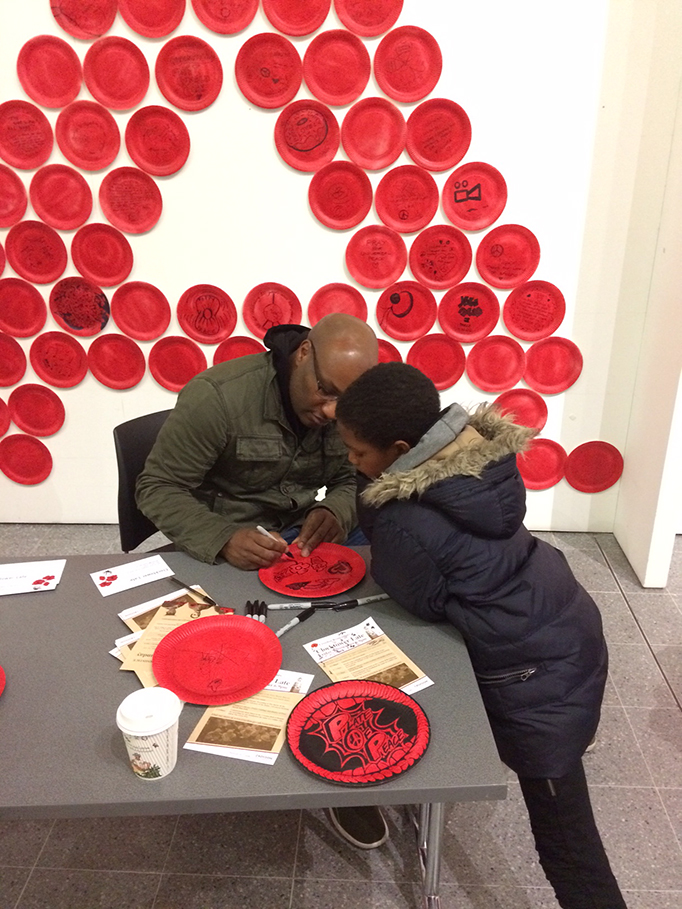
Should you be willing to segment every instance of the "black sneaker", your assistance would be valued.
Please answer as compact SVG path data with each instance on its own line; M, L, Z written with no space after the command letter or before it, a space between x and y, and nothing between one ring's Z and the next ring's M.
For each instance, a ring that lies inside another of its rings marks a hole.
M364 806L362 807L336 807L327 809L327 813L333 827L345 840L360 849L371 849L379 847L387 841L389 833L383 814L377 806Z

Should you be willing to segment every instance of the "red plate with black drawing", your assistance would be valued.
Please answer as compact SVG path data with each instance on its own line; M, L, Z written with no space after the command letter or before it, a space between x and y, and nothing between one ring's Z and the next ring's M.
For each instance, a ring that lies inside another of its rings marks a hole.
M246 28L254 18L259 6L259 0L241 0L237 3L226 4L219 0L192 0L192 6L197 17L206 27L218 34L236 34Z
M373 64L375 78L381 89L390 97L400 102L408 103L420 100L434 89L440 77L442 66L442 55L438 42L430 33L418 27L409 25L397 28L389 32L381 41L375 52Z
M81 39L90 40L102 36L110 29L114 22L118 6L118 0L99 0L95 2L85 3L81 0L61 0L49 6L55 19L62 29L72 36Z
M433 293L427 288L417 282L409 281L401 281L390 286L381 294L376 307L376 316L379 325L384 332L394 339L403 341L416 339L426 335L435 322L437 311L437 305Z
M443 200L443 210L450 221L458 227L465 230L480 230L491 225L498 219L505 207L507 200L507 186L502 174L492 166L482 162L467 162L452 173L444 184L442 196Z
M94 171L106 168L115 160L120 148L120 135L117 123L113 116L105 107L94 101L81 100L74 102L62 110L57 119L55 130L58 145L65 157L72 163L84 170Z
M297 597L313 600L317 598L325 599L343 593L358 584L365 575L366 567L364 559L354 550L342 545L333 543L320 543L309 557L303 557L297 545L293 543L289 549L294 559L282 558L271 566L259 570L259 579L268 588L287 597Z
M30 351L30 359L33 369L38 377L54 387L73 387L77 385L85 378L88 369L86 352L78 340L65 332L54 331L41 334L33 341Z
M438 224L421 231L412 243L409 254L409 265L415 279L433 289L440 290L451 288L462 280L469 270L472 260L472 251L468 238L458 229L450 225Z
M102 331L108 322L110 311L108 300L101 288L84 278L78 277L67 277L56 283L50 292L49 307L56 322L67 331L78 336L92 336Z
M155 63L155 76L159 89L166 99L180 109L187 111L196 111L205 109L211 105L219 95L223 82L223 72L221 62L215 50L202 39L189 34L171 39L160 50Z
M68 255L62 238L54 229L40 221L25 220L20 222L12 227L7 235L5 249L8 261L16 273L31 283L46 284L56 281L63 274L68 262Z
M303 75L307 86L314 96L327 105L344 105L352 103L361 95L367 84L371 71L371 65L369 55L363 43L358 37L343 29L331 29L318 34L310 43L303 58Z
M173 111L166 107L155 105L150 105L135 112L129 119L125 132L125 140L126 148L131 158L137 166L147 173L154 176L167 176L178 172L186 162L190 151L190 136L184 121Z
M7 164L17 168L31 170L41 166L48 160L52 151L54 140L51 125L44 113L37 106L22 100L10 100L0 104L0 155Z
M496 227L482 238L476 251L476 265L481 278L493 286L500 288L512 288L529 280L540 262L540 247L536 237L531 231L521 225L509 224Z
M145 232L153 228L161 216L163 204L160 191L155 181L143 171L133 167L121 167L108 172L102 181L99 192L99 202L108 221L120 230L136 234Z
M348 30L362 37L373 37L382 34L392 27L398 18L403 6L403 0L334 0L334 8L339 19Z
M368 288L384 288L397 281L404 271L407 261L407 249L401 235L389 228L377 225L371 225L357 231L351 238L347 246L345 258L348 270L357 282Z
M210 284L198 284L187 289L181 296L177 306L177 316L179 325L188 336L202 344L214 344L224 341L234 330L237 320L237 314L235 306L229 295L220 288Z
M493 291L485 285L475 282L464 282L446 292L441 299L438 310L438 320L441 327L450 337L465 343L473 343L482 339L491 333L498 322L500 311L499 301Z
M407 152L416 164L431 171L443 171L455 166L464 156L470 145L472 132L469 118L461 106L450 100L442 98L436 98L425 101L413 110L407 121L406 146Z
M564 296L556 286L546 281L530 281L513 289L508 296L503 308L503 320L509 331L517 338L528 341L536 341L549 337L558 329L564 317L566 308Z
M302 61L296 48L290 40L282 35L267 32L250 37L240 48L235 63L235 74L238 86L245 98L260 107L270 109L282 107L292 101L299 89L302 81Z
M332 161L339 147L339 127L336 118L330 109L320 102L313 100L300 100L289 105L280 113L275 126L274 135L276 148L284 161L299 171L311 172L316 171Z
M247 328L257 337L262 338L269 328L282 324L299 324L302 313L300 301L294 292L284 285L274 282L265 282L258 285L248 292L242 307L242 316Z
M311 210L317 219L326 226L336 230L344 230L355 226L362 222L370 210L372 202L372 185L365 171L352 162L337 160L330 163L315 173L309 185L308 197Z
M119 11L123 19L132 30L145 37L150 38L164 37L172 33L179 25L185 13L185 0L118 0Z
M325 22L331 6L331 0L262 0L263 12L275 29L287 35L299 37L308 35L317 30Z
M439 200L438 188L434 179L428 171L414 165L403 165L388 171L379 182L375 192L375 209L382 222L387 226L399 232L412 232L423 229L433 218L438 208Z

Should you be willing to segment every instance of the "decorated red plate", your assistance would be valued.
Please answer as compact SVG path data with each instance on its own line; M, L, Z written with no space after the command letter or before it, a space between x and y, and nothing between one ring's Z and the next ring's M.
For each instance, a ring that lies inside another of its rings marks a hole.
M1 242L0 244L0 276L3 272L5 267L6 262L6 258L4 250Z
M4 690L6 682L6 675L2 667L0 667L0 693L1 695Z
M77 385L85 378L88 369L86 353L79 341L70 335L57 331L43 333L38 336L31 345L30 354L30 359L32 367L37 376L54 387L73 387Z
M185 0L118 0L119 11L123 19L132 30L145 37L150 38L164 37L172 33L179 25L184 15L185 9Z
M500 288L512 288L527 281L535 271L540 261L540 247L535 235L522 225L509 224L496 227L482 238L476 251L476 265L481 278L493 286Z
M45 114L37 107L29 102L21 100L10 100L0 104L0 155L7 164L17 168L31 170L41 166L48 160L52 151L54 139L51 126Z
M290 40L281 35L267 32L250 37L240 48L235 63L235 74L238 85L245 98L261 108L272 109L282 107L292 101L299 89L302 81L302 63L298 51Z
M269 567L260 569L258 573L260 581L271 590L289 597L299 597L311 600L318 598L326 599L349 590L361 581L366 571L365 561L358 553L348 547L333 543L320 543L309 557L303 557L297 545L293 543L289 549L294 559L281 559Z
M382 363L387 362L403 362L401 354L395 346L384 339L379 338L378 341L378 362Z
M303 76L308 88L315 97L326 104L333 105L344 105L352 103L361 95L367 84L371 71L370 57L364 44L358 37L343 29L331 29L318 34L309 44L303 59Z
M343 120L341 128L341 142L346 153L351 160L360 167L371 170L380 170L390 165L399 157L405 146L406 124L402 112L391 102L384 98L371 97L359 100L349 108Z
M351 238L347 246L345 257L348 270L354 279L364 286L370 288L385 288L398 280L404 271L407 261L407 250L403 239L398 233L386 227L375 225L370 225L357 231Z
M121 167L109 172L102 180L99 192L99 201L103 212L112 225L124 231L136 234L146 232L153 228L161 216L163 204L160 191L155 181L149 175L135 167Z
M437 312L437 305L433 293L427 288L417 282L409 281L402 281L388 287L381 295L377 303L376 312L377 321L382 330L391 337L398 340L414 340L426 334L434 324Z
M30 435L15 433L0 440L0 470L12 481L25 485L35 485L44 481L50 475L52 468L52 457L48 449L42 441Z
M299 171L316 171L332 161L339 147L339 127L336 118L330 109L318 101L305 99L291 103L280 113L275 126L274 135L276 148L284 161Z
M4 332L15 337L29 337L38 333L44 326L47 316L47 308L41 293L30 283L18 278L8 277L0 281L0 331Z
M314 174L309 186L308 197L311 210L317 219L326 226L338 230L348 229L362 222L369 212L372 202L372 188L370 180L364 170L351 162L338 160L331 162Z
M439 200L438 188L434 179L428 171L414 165L403 165L388 171L380 181L375 192L375 208L378 216L385 225L399 232L412 232L423 229L433 218L438 208Z
M74 49L65 41L57 36L47 35L39 35L26 42L19 53L17 60L17 72L23 88L33 100L47 108L61 108L74 101L80 90L82 82L82 69L80 61Z
M55 284L51 291L49 303L51 312L56 322L67 331L78 336L92 336L102 331L108 322L110 309L107 297L99 287L82 277L67 277Z
M517 464L526 489L541 490L550 488L558 483L564 476L567 459L565 449L558 443L548 439L532 439L528 451L517 455Z
M294 707L287 724L287 740L292 754L305 770L329 782L351 786L369 786L390 780L413 767L426 751L430 736L429 722L423 710L413 698L391 685L371 680L348 680L334 683L315 690L306 696Z
M433 289L440 290L451 288L463 279L469 270L472 260L472 251L468 238L459 230L449 225L439 224L425 229L414 239L409 252L409 265L415 279Z
M498 219L505 207L507 200L507 186L502 174L491 165L481 162L467 162L452 173L443 186L443 209L450 222L465 230L480 230L491 225Z
M213 361L213 365L230 360L249 355L264 352L265 348L260 342L253 338L246 336L233 336L220 343L214 352Z
M624 463L623 457L618 449L610 443L596 440L578 445L568 456L566 463L565 476L568 483L577 490L588 493L595 493L603 491L615 484L622 474Z
M182 110L191 111L203 110L210 106L219 95L223 81L223 72L221 62L215 50L203 39L190 35L185 35L170 39L160 50L155 63L155 76L159 89L167 100Z
M118 0L96 0L96 2L84 3L80 0L59 0L59 3L52 3L50 8L55 19L62 29L72 36L80 39L91 40L105 34L110 29L114 22L118 6Z
M282 324L299 324L302 316L302 310L300 302L295 293L284 285L274 282L264 282L251 289L246 296L242 308L242 317L247 328L257 337L262 338L269 328Z
M365 299L357 289L345 283L330 283L318 289L311 298L308 305L308 320L311 326L316 324L323 317L330 314L340 312L349 314L366 321L368 309Z
M0 397L0 437L4 436L9 429L11 420L8 407L4 400Z
M262 0L263 12L272 25L279 31L289 36L306 36L317 30L325 22L331 6L331 0Z
M173 111L166 107L153 105L145 107L135 112L129 119L125 132L126 149L134 163L145 172L154 176L167 176L178 172L186 162L190 149L190 136L184 121Z
M450 337L465 343L472 343L480 340L490 334L498 322L500 311L498 299L492 290L485 285L475 282L464 282L446 292L441 299L438 310L438 320L441 327Z
M512 388L523 376L525 364L525 352L517 341L505 335L491 335L476 343L468 354L466 366L467 375L473 384L484 391L499 392Z
M133 252L127 239L121 232L107 224L97 223L89 223L80 228L74 236L71 245L71 256L76 269L88 280L95 284L108 287L119 284L127 278L133 266Z
M244 29L251 23L258 9L259 0L239 0L239 2L227 4L220 0L192 0L192 6L197 17L207 28L218 34L236 34Z
M545 281L530 281L513 289L508 296L503 309L503 319L507 328L514 336L523 340L534 341L549 337L558 329L565 315L565 299L560 290L554 285Z
M147 341L160 337L168 327L171 316L170 305L165 295L155 286L145 282L133 281L122 285L115 290L111 302L111 314L118 328L131 338Z
M542 430L546 423L548 415L547 404L539 394L529 389L515 388L502 393L494 402L495 406L503 413L509 415L513 418L513 422L519 425Z
M452 387L462 376L465 368L466 356L461 344L457 341L444 334L429 334L416 340L410 349L407 356L407 363L417 368L430 378L437 389L441 390Z
M168 633L156 646L152 660L152 668L156 679L160 685L172 691L185 702L204 705L219 705L231 703L254 695L267 686L279 671L283 659L280 641L268 626L249 617L237 615L203 617L181 625Z
M400 102L409 103L422 99L434 89L440 77L442 66L442 54L437 41L430 33L418 27L409 25L393 29L381 41L375 52L373 63L375 77L380 88L390 97Z
M171 391L176 392L180 391L193 377L207 368L207 363L205 355L195 342L187 338L179 336L166 336L155 343L150 352L148 362L150 372L159 385Z
M31 203L36 213L46 224L58 230L73 230L84 224L90 216L93 204L92 195L89 184L79 172L68 166L61 164L48 164L37 171L32 179L29 192Z
M144 54L138 46L126 38L117 36L110 36L100 39L91 45L84 58L83 71L86 86L95 99L105 106L113 110L126 110L137 106L144 98L149 87L150 79L149 67Z
M39 221L30 221L26 220L14 225L7 234L5 248L8 261L16 273L31 283L46 284L57 280L65 270L68 260L66 248L59 234L49 226Z
M26 356L21 346L14 337L0 332L0 386L7 387L14 385L22 379L26 370Z
M535 342L526 352L526 365L523 379L530 387L541 394L557 394L565 391L574 384L582 371L583 359L579 349L575 343L565 338L555 336Z
M120 148L120 133L113 115L98 102L82 100L73 102L60 113L56 123L56 137L60 150L69 161L84 170L93 171L104 169L114 162Z
M431 171L443 171L454 167L464 156L470 145L472 132L468 116L461 106L448 99L442 98L434 98L423 102L413 110L407 121L406 142L407 152L416 164Z
M234 330L237 320L236 308L231 298L219 287L209 284L198 284L187 289L181 296L177 306L177 316L179 325L188 336L202 344L216 344L226 339Z
M397 20L403 7L403 0L334 0L334 8L339 19L348 30L362 37L373 37L387 32Z
M143 352L134 341L123 335L108 333L99 336L93 340L89 348L87 356L88 366L91 372L100 383L110 388L119 390L133 387L139 383L144 375L146 366Z
M45 386L36 384L24 384L14 389L10 395L8 401L9 410L13 421L20 430L34 436L50 436L57 432L64 423L65 415L65 409L61 400L55 392Z
M22 181L15 171L3 164L0 164L0 228L10 227L20 221L26 210L28 200L26 190Z

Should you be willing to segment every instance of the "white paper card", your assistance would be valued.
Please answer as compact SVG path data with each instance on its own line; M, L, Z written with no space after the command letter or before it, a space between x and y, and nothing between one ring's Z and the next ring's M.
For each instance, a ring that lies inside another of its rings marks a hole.
M35 561L0 565L0 595L6 595L46 590L54 590L60 581L66 560L62 559Z
M160 555L156 555L148 558L91 573L91 577L103 597L149 583L175 574Z

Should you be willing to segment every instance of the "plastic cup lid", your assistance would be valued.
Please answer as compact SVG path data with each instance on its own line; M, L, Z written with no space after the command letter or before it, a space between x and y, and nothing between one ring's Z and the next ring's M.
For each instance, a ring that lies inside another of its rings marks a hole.
M369 288L384 288L396 282L404 272L407 261L407 250L403 239L398 233L386 227L375 225L370 225L357 231L351 238L347 246L345 257L347 267L352 277L362 285Z
M290 40L282 35L267 32L250 37L240 48L235 63L235 74L238 86L245 98L260 107L270 109L282 107L292 101L299 90L302 80L302 61L296 48Z
M320 222L326 226L338 230L344 230L355 226L362 222L370 210L372 202L372 186L369 178L364 170L351 162L338 160L330 163L316 172L309 185L308 197L311 210Z
M272 25L279 31L289 36L306 36L317 30L323 23L327 17L331 6L331 0L305 0L305 2L292 2L292 0L262 0L263 12Z
M161 216L163 204L160 191L155 181L149 175L135 167L121 167L109 172L101 182L99 193L100 205L108 221L120 230L136 234L146 232L153 228Z
M50 9L55 19L62 29L72 36L81 39L90 40L102 36L110 29L114 22L118 6L118 0L99 0L95 3L84 3L80 0L60 0L60 2L51 4Z
M461 106L450 100L442 98L435 98L423 102L413 110L407 121L406 148L414 163L432 171L443 171L455 166L464 156L471 142L471 126L468 116Z
M499 218L506 205L507 199L507 186L502 174L491 165L481 162L467 162L452 173L443 186L443 210L450 221L461 229L470 230L479 230L489 226Z
M0 162L0 228L10 227L19 222L25 213L28 201L26 190L22 181L15 171Z
M218 34L236 34L244 29L251 23L258 9L259 0L242 0L238 3L227 4L213 0L192 0L192 6L197 17L206 27Z
M391 337L398 340L413 340L426 335L436 321L437 305L433 293L427 288L417 282L403 281L394 284L385 289L377 301L376 314L378 323L382 330Z
M116 716L117 725L121 731L133 735L154 735L160 733L174 724L179 717L183 704L176 694L167 689L159 687L140 689L127 696L119 705Z
M47 307L41 294L35 286L21 279L8 277L0 281L0 330L15 337L29 337L38 333L44 326L47 316Z
M188 34L171 39L161 49L155 62L155 76L160 91L169 102L182 110L193 111L206 109L216 100L222 87L223 79L223 71L220 59L214 49L203 39Z
M57 119L55 131L58 145L65 157L73 164L86 171L94 171L104 169L114 162L120 148L120 135L117 123L112 114L100 104L94 101L80 100L72 103L62 110Z
M36 106L23 100L11 100L0 104L0 155L8 165L21 169L34 169L43 165L48 159L52 151L54 140L51 126L45 114Z
M280 114L276 122L274 134L276 148L285 162L300 171L316 171L332 161L339 147L339 127L335 116L329 108L316 100L300 100L288 105Z
M129 119L125 132L125 142L127 151L135 164L147 173L156 176L166 176L176 173L186 163L190 150L190 136L184 121L173 111L166 107L153 105L137 110Z
M200 343L215 344L223 341L233 333L237 320L237 312L232 299L220 288L210 284L199 284L191 287L182 294L177 306L177 316L179 325L187 335Z
M442 224L430 227L420 232L413 242L409 252L409 265L415 279L433 289L440 290L451 288L456 285L465 277L471 265L473 255L468 238L457 228Z
M364 44L358 37L343 29L332 29L323 32L315 37L308 46L303 59L303 76L308 88L316 98L328 105L346 105L356 100L363 92L368 82L371 71L370 57Z
M409 25L393 29L381 41L375 52L373 64L375 77L380 87L389 97L404 103L408 103L421 100L434 89L440 77L442 66L442 54L438 43L432 35L423 29Z
M558 483L564 476L567 459L565 449L558 443L548 439L532 439L528 451L517 455L517 464L526 488L533 490L541 490L550 488Z
M139 0L118 0L118 8L123 19L132 30L145 37L152 38L164 37L172 33L180 24L185 12L185 0Z
M37 215L49 226L58 230L72 230L82 226L90 216L93 204L91 188L81 173L64 164L48 164L37 171L31 181L29 193L32 205Z
M349 314L366 321L368 309L365 299L357 289L344 283L330 283L318 289L313 295L308 305L308 320L311 326L316 324L321 318L332 313L341 312Z
M390 165L399 157L405 146L406 132L406 124L403 114L392 102L380 97L369 97L355 102L346 113L341 126L341 142L346 153L351 160L360 167L371 170L380 170Z
M80 61L74 49L65 41L57 36L39 35L26 42L19 53L17 60L17 72L23 88L33 100L45 107L52 108L61 108L74 101L80 90L82 82L82 69Z
M375 191L375 209L382 222L387 226L399 232L412 232L423 229L432 219L438 210L439 199L438 188L434 179L428 171L414 165L403 165L388 171L382 178Z
M373 37L382 34L392 27L398 18L403 6L403 0L348 0L334 0L334 8L339 19L348 30L362 37Z
M442 390L451 387L460 379L464 372L466 359L465 353L460 343L444 334L429 334L415 341L407 354L407 363L417 368L430 378L437 389Z
M95 99L112 110L126 110L137 106L144 98L149 87L150 79L149 67L144 54L138 46L124 37L109 36L99 40L92 44L85 55L83 69L86 86Z
M71 254L74 265L83 277L95 284L107 287L119 284L127 278L133 266L133 252L127 239L121 232L107 224L89 223L80 228L72 239Z
M68 255L62 238L53 228L39 221L25 220L11 227L6 238L6 252L7 258L14 271L29 282L37 284L45 284L54 282L63 274L68 262Z

